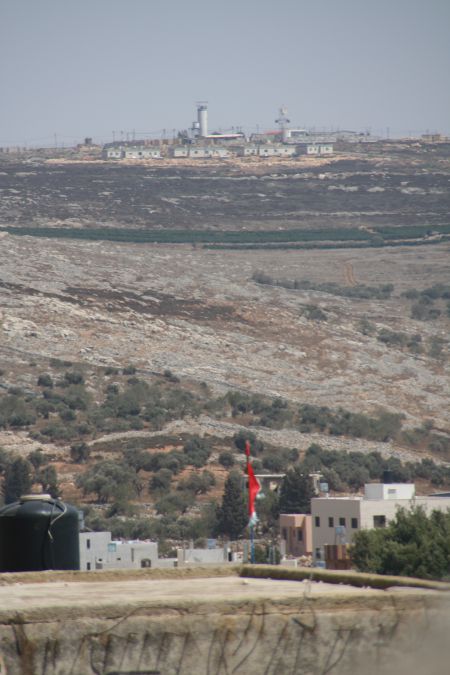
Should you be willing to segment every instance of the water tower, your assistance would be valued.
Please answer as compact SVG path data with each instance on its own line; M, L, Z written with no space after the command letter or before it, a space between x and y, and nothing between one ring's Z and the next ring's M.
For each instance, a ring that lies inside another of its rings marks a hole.
M197 117L199 132L199 137L205 138L208 134L208 114L207 101L198 101L197 104Z

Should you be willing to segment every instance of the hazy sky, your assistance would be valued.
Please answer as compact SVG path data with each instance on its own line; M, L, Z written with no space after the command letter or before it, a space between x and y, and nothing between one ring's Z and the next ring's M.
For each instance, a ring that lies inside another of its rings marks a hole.
M195 118L195 101L208 100L210 131L238 126L263 129L274 128L279 106L286 105L293 126L366 130L394 135L436 130L450 134L450 0L19 0L0 0L0 145L50 143L56 133L58 142L68 144L91 135L98 141L112 139L112 131L156 132L187 128Z

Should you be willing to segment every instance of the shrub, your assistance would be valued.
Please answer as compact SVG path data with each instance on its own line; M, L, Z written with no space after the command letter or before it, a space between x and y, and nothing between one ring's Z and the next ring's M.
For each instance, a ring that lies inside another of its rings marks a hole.
M422 299L418 302L413 304L411 308L411 318L422 321L436 320L441 314L441 310L437 309L431 304L429 300Z
M33 405L22 398L21 396L9 394L0 398L0 426L6 426L19 427L28 426L35 423L36 417Z
M36 471L38 469L49 461L46 456L39 447L37 450L31 451L28 455L28 460Z
M163 376L169 381L173 383L178 383L181 381L180 380L177 376L173 374L171 370L167 369L165 370L164 371Z
M195 473L191 474L188 478L178 484L177 490L192 492L197 495L207 493L215 484L215 479L212 473L205 470L201 474Z
M83 384L84 382L84 377L82 373L78 371L66 371L64 374L64 382L68 385L72 384L76 385Z
M59 413L59 415L62 421L74 421L76 418L76 414L72 409L68 408L64 409L62 409Z
M245 452L246 445L246 441L249 441L250 445L250 451L252 455L257 455L261 453L264 449L264 445L256 436L252 431L242 430L234 434L233 439L235 445L241 452Z
M169 490L172 478L172 473L169 469L161 468L155 474L151 479L149 483L149 488L153 491L165 491Z
M193 504L194 498L191 493L183 492L178 492L176 493L170 493L156 502L155 507L158 514L168 515L169 514L185 513L192 504Z
M262 456L262 462L264 469L270 472L277 473L282 472L285 468L287 463L287 459L280 450L276 452L266 453Z
M376 331L376 326L365 317L363 317L359 322L358 326L358 330L364 335L369 336L373 336Z
M134 471L122 463L113 462L109 460L103 460L90 467L85 473L78 476L76 480L77 487L80 487L85 495L92 493L97 495L97 498L100 503L105 503L112 500L117 500L119 495L129 498L136 496L136 475Z
M327 321L327 314L318 306L313 304L309 304L304 306L302 313L306 318L310 320L321 321Z
M85 442L80 442L73 444L70 448L70 454L71 460L75 463L81 463L86 462L90 455L91 449Z
M219 455L218 460L221 465L225 468L231 468L235 463L235 459L233 454L229 451L222 451Z
M188 463L198 468L204 467L211 453L208 443L202 438L195 436L189 440L184 444L183 451L186 457Z
M45 373L38 376L37 385L43 387L47 387L52 388L53 386L53 380L52 378L49 374Z
M104 372L106 376L118 374L117 373L120 371L118 369L114 367L109 366L107 367L106 367Z

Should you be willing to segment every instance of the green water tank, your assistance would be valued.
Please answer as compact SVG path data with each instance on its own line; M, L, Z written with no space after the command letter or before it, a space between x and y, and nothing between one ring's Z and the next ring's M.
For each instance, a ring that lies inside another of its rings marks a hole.
M45 494L23 495L19 501L0 508L0 572L12 572L52 570L78 570L80 565L79 558L79 518L77 509Z

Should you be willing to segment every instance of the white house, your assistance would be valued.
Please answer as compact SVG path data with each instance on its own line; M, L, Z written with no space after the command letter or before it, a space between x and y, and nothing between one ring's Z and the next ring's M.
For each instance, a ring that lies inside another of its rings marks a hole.
M130 147L125 149L125 159L156 159L161 158L161 152L159 148L151 147L139 146L134 147Z
M171 155L175 158L179 158L183 157L184 158L189 156L189 150L188 146L174 146L171 150Z
M174 566L174 560L158 559L158 546L157 542L133 541L114 541L111 537L111 532L80 532L79 536L80 548L80 570L90 571L91 570L124 568L128 569L150 567Z
M135 540L126 541L112 540L111 532L79 532L80 556L80 570L85 571L116 569L161 568L180 566L190 566L208 564L221 564L229 562L229 552L227 547L216 547L215 541L211 541L211 545L204 549L196 549L192 546L177 550L177 558L158 558L158 542Z
M360 529L370 529L380 527L384 527L394 518L399 507L407 509L421 506L428 514L435 510L446 511L450 509L450 496L415 496L415 484L387 483L371 483L364 486L364 495L360 496L334 497L315 497L311 501L313 552L327 544L338 544L351 543L353 534Z
M333 143L324 143L309 142L305 143L301 143L297 145L298 154L304 154L312 156L316 156L329 155L333 154L334 148Z
M258 146L249 144L239 146L235 149L237 156L242 157L252 156L256 156L258 153Z
M122 159L124 156L124 151L121 147L113 146L115 147L110 147L106 149L106 158L109 159Z

